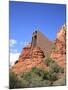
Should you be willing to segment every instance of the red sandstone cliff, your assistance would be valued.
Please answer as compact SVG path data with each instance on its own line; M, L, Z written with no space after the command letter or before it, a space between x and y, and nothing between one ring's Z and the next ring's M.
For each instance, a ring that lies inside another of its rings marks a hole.
M57 34L56 41L55 39L54 47L51 54L51 58L53 58L57 63L59 65L63 67L65 67L66 59L66 26L64 24L64 27L63 25Z
M12 72L13 71L16 73L20 73L30 71L32 67L36 67L45 69L49 69L48 68L43 62L44 54L42 50L38 47L36 47L32 49L30 44L29 46L28 46L24 48L23 49L21 53L21 55L20 55L18 60L12 68Z

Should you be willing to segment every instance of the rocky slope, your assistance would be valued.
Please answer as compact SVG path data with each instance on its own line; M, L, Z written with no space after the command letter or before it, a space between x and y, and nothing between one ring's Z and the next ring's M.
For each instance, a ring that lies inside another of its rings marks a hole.
M18 62L17 60L12 68L12 71L16 73L20 73L30 71L32 67L36 67L41 68L48 70L48 68L43 62L43 58L45 57L43 51L38 47L36 47L32 49L31 46L32 45L29 45L24 48L23 49L20 56L19 57Z
M66 63L66 26L64 26L66 25L62 26L57 34L56 40L55 41L54 46L52 50L51 57L52 58L56 61L59 66L64 67L65 67Z

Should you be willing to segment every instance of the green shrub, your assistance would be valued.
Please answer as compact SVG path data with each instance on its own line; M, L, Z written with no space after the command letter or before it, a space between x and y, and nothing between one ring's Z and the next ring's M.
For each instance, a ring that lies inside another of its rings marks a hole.
M49 80L49 72L47 71L44 72L43 80Z
M31 72L24 73L22 77L23 78L28 81L31 82L33 80L42 80L42 77L40 76L36 73L31 71Z
M49 69L53 72L60 73L64 73L64 68L60 67L55 61L50 58L46 58L44 61L45 64L51 68Z
M27 87L36 87L49 86L51 82L47 79L45 79L43 78L45 73L47 73L43 70L35 67L33 68L32 69L30 72L27 72L21 75L21 79L22 78L27 81L29 82L29 86ZM46 74L46 76L47 76L47 75Z
M43 70L39 68L33 67L32 70L32 72L38 75L39 76L43 76L44 72Z
M59 67L59 71L60 73L64 73L64 68L63 67Z
M51 82L52 83L57 80L58 80L57 74L55 73L50 73L49 71L49 78L48 78Z
M28 81L23 78L21 78L21 87L24 88L28 88L29 86L29 81Z
M61 67L55 63L52 63L50 66L50 70L53 72L60 73L64 73L64 69L65 68Z
M58 80L57 74L49 71L47 72L45 72L43 78L45 80L49 80L51 82Z
M57 65L53 62L54 63L50 64L51 69L49 71L45 71L41 69L35 67L33 68L32 69L30 72L26 72L19 75L14 74L16 73L10 72L9 78L10 82L9 84L11 89L16 88L21 88L34 87L39 87L46 86L57 85L56 83L59 82L63 82L61 84L62 84L65 82L61 80L58 81L59 78L57 74L59 72L63 72L63 69L61 67L57 67ZM60 85L59 83L58 86L59 85Z
M9 74L9 86L12 90L12 88L16 88L16 84L18 81L17 75L15 73L11 72Z
M27 72L23 74L22 77L24 79L28 81L32 78L32 76L31 72Z
M50 69L53 73L54 72L58 73L59 71L59 67L56 63L52 63L51 65L50 63Z
M10 72L9 77L9 86L11 89L14 88L18 87L18 86L20 82L17 76L14 72ZM21 84L20 83L20 85L21 85Z
M48 57L48 58L45 59L44 62L47 66L51 66L49 65L56 62L55 61Z
M17 88L23 88L28 87L28 83L29 84L26 80L22 79L15 74L16 73L10 72L9 77L9 87L10 89Z

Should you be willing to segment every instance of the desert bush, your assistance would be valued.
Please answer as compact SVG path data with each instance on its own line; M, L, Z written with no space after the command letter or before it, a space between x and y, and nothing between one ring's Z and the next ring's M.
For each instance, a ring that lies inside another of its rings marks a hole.
M27 87L36 87L49 86L51 82L47 79L45 79L43 78L45 73L45 71L41 69L35 67L33 68L32 69L30 72L25 72L27 73L22 74L22 78L27 81L29 82L29 86Z
M52 59L48 57L44 59L44 63L48 66L49 66L53 63L54 63L56 62Z
M50 82L51 80L51 85L54 81L58 80L58 77L56 73L50 73L49 71L49 77L48 78Z
M16 88L17 87L19 83L18 84L19 81L17 76L14 72L10 72L9 75L9 86L12 90L12 88Z
M54 60L50 58L46 58L44 61L45 64L51 68L49 69L53 72L60 73L64 73L64 68L60 67Z
M9 74L9 86L12 90L12 88L16 88L16 84L18 80L17 75L15 73L11 72Z
M32 69L32 73L33 72L39 76L43 76L44 72L45 71L39 68L33 67Z
M28 81L29 85L28 87L36 87L40 85L39 83L42 81L42 77L40 77L37 73L37 72L30 71L32 72L27 72L22 75L22 78L27 81Z
M31 72L28 72L23 74L23 78L26 80L30 80L31 76Z
M64 68L63 67L59 67L59 73L64 73Z
M14 72L10 72L9 77L9 87L10 89L17 88L23 88L28 87L28 82L25 80L18 77L19 76L14 73Z
M28 81L31 82L33 80L41 80L43 78L41 77L36 73L31 71L31 72L24 73L22 77L23 78Z
M59 66L55 63L51 63L50 65L50 69L53 73L54 72L58 73L59 71Z
M12 72L11 71L9 77L10 81L9 85L10 83L10 87L11 89L14 88L22 88L33 87L37 87L48 86L55 85L56 81L58 81L59 78L58 77L57 72L56 74L57 70L53 70L54 66L51 67L53 68L48 71L45 71L41 69L35 67L33 68L32 69L30 72L26 72L21 74L22 75L16 75L16 74ZM62 69L59 70L62 71ZM59 82L60 82L60 81L59 80Z
M50 70L53 72L60 73L64 73L64 68L59 66L59 65L56 64L58 63L53 63L51 64L50 65Z
M49 71L46 71L44 74L43 78L44 80L48 80L52 83L57 80L58 80L57 74L53 72Z
M23 87L21 88L28 88L29 86L29 81L28 81L23 78L20 79L21 83L21 87L19 88Z

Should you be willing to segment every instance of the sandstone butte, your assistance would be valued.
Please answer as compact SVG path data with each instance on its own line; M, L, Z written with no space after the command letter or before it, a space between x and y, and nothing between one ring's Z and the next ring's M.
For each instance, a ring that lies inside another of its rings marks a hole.
M43 54L45 53L39 48L41 47L37 47L37 46L33 48L32 49L31 42L30 44L23 48L23 49L18 59L15 63L11 68L10 70L11 70L16 73L18 74L24 72L28 72L29 71L34 67L41 68L45 70L48 70L49 68L50 67L46 67L48 66L44 64L43 59L47 56ZM57 34L56 39L54 42L54 48L52 49L50 57L55 60L56 63L60 66L65 68L66 64L66 26L64 26L66 25L62 26Z

